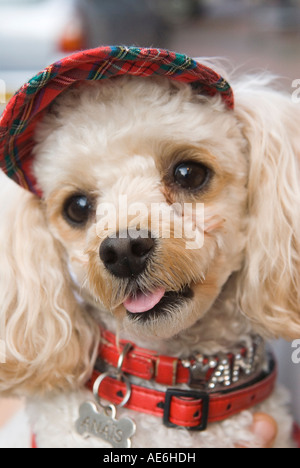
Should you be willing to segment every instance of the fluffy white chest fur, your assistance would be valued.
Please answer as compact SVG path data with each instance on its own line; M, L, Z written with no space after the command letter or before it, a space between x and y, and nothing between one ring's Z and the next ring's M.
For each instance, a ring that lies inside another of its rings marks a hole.
M0 448L31 448L32 433L36 435L37 444L39 448L112 448L110 444L96 437L83 437L76 432L75 424L79 416L79 406L86 401L94 401L91 392L85 391L63 394L59 396L46 399L36 399L28 402L27 408L17 415L6 428L0 431ZM132 448L229 448L238 445L253 447L260 446L261 440L255 437L250 429L252 421L252 411L244 411L239 415L221 423L213 424L204 433L196 433L181 429L167 429L157 417L143 415L129 410L119 409L117 413L117 418L128 417L134 420L136 424L136 432L132 439ZM289 434L291 429L292 418L287 418L286 411L286 405L288 401L288 394L283 389L279 389L269 400L255 409L255 411L262 411L274 417L279 422L279 432L274 448L288 448L292 446Z

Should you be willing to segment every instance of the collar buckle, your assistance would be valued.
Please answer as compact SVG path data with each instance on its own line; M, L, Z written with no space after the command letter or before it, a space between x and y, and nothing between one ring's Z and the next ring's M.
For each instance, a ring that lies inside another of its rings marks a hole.
M172 398L175 397L179 399L181 398L185 400L192 400L199 401L199 411L196 413L200 413L200 406L202 403L201 413L201 417L200 422L197 426L185 427L185 428L191 431L205 431L208 425L209 405L210 397L208 393L204 392L177 389L175 388L169 388L166 392L164 407L163 422L166 427L173 428L182 427L178 425L171 422L171 414ZM198 420L198 414L197 417Z

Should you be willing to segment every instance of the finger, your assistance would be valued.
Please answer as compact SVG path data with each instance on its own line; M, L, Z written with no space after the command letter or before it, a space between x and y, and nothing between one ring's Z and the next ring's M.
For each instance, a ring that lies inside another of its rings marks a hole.
M276 422L272 417L265 413L255 413L253 416L253 422L251 428L252 433L256 436L257 439L261 441L260 448L272 448L276 439L278 432L278 426ZM249 446L241 444L237 444L235 448L249 448Z
M262 441L262 448L272 448L278 433L278 426L274 418L269 415L265 413L255 413L253 417L252 431L257 438Z

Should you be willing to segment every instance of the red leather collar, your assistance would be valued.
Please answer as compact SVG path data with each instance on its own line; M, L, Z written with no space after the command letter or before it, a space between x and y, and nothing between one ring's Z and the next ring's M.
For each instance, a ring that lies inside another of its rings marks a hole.
M157 383L165 385L173 385L183 383L188 383L189 375L189 370L183 366L182 362L177 358L159 355L155 352L135 346L132 342L133 346L132 351L125 357L122 370L126 373L144 380L155 380ZM99 357L108 364L116 368L120 354L120 350L128 341L120 340L120 348L116 343L116 338L114 334L106 330L101 330L101 335L102 339L99 348Z
M296 444L296 448L300 448L300 427L295 423L294 425L293 436Z
M210 395L207 393L190 390L183 391L176 389L169 389L165 392L156 390L133 384L131 387L131 397L125 407L136 411L157 416L163 418L164 422L167 426L179 426L197 430L204 430L209 423L221 421L242 411L250 408L262 402L270 396L274 389L277 374L275 364L269 374L262 376L261 380L245 388L224 394L220 393ZM118 405L123 399L126 392L126 384L108 376L103 382L99 390L99 396L104 399L114 404ZM100 374L95 370L88 384L88 388L92 389L95 381Z
M160 355L156 352L136 346L132 341L132 349L124 358L122 369L125 373L145 380L153 380L157 383L167 386L181 384L191 384L193 367L196 363L196 359L184 360L174 357ZM121 340L117 343L115 335L109 331L101 329L101 341L98 352L99 358L110 366L116 368L122 349L129 341ZM232 371L237 355L242 359L249 353L249 350L241 346L235 354L231 353L219 356L215 356L211 359L204 357L201 363L204 370L202 377L204 381L208 382L214 372L221 363L220 360L227 362ZM253 373L249 372L250 378L247 380L253 380ZM259 346L264 343L260 338ZM213 389L212 385L209 389Z
M268 371L263 371L250 382L237 388L223 389L214 393L195 389L168 388L164 391L160 391L143 385L131 384L131 396L125 407L140 412L161 417L165 425L169 427L181 426L193 430L204 430L208 423L220 421L225 419L262 402L272 394L275 385L277 374L276 364L271 357ZM132 351L125 357L122 366L122 371L148 381L153 379L157 382L167 385L174 385L182 383L187 383L190 378L188 368L184 367L184 362L176 358L160 356L153 352L134 346ZM122 402L127 390L126 384L121 380L107 376L103 381L99 390L99 397L116 405ZM120 350L116 345L115 336L105 330L102 334L103 341L99 349L99 357L116 368L120 355ZM87 386L92 390L94 383L101 373L95 370ZM121 345L129 342L121 341Z

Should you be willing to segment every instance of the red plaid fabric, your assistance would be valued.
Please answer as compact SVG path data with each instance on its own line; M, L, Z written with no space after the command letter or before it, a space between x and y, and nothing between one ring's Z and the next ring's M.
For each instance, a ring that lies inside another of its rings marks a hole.
M75 83L87 80L99 80L127 74L145 77L155 75L165 76L170 79L192 84L199 93L212 96L219 94L227 107L232 110L234 104L233 93L229 84L219 75L211 69L182 54L177 54L166 50L115 46L117 47L102 47L80 52L61 60L46 68L22 87L10 101L5 110L0 121L0 168L11 178L23 187L35 193L39 194L35 179L31 170L33 156L32 151L34 143L33 137L36 126L47 108L56 97Z

